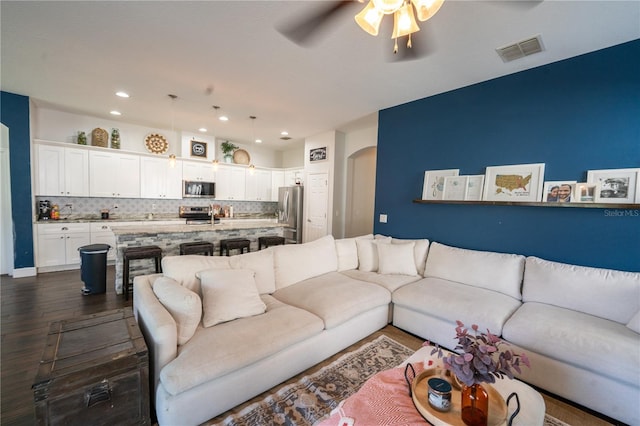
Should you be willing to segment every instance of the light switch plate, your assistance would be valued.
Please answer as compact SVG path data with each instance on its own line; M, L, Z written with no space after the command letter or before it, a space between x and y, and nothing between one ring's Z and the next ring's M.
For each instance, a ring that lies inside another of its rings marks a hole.
M380 223L387 223L387 215L385 214L381 214L380 213L379 218Z

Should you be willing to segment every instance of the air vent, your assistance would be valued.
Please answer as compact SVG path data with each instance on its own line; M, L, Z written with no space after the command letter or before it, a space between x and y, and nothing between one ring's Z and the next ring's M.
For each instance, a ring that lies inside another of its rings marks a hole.
M503 61L508 62L543 51L543 45L540 35L534 37L524 40L496 49L496 51Z
M284 136L279 139L287 141L292 139L293 138L286 136Z

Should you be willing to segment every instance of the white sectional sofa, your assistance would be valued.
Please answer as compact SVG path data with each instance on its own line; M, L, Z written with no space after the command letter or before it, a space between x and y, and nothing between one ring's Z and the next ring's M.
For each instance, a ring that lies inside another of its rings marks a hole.
M152 386L159 425L196 424L207 420L276 385L385 326L389 322L405 330L449 348L453 348L456 320L486 328L526 351L532 361L532 370L522 372L524 380L629 424L640 424L640 385L640 274L566 265L525 256L462 249L424 240L405 240L372 235L335 241L330 235L307 244L272 247L259 252L229 257L169 256L163 259L163 273L134 279L134 310L150 351Z

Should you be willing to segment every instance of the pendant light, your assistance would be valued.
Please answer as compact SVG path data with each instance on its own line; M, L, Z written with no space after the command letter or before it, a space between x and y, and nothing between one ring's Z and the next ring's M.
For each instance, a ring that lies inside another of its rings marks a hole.
M174 125L175 118L175 114L174 105L177 98L177 95L171 94L167 95L171 98L171 134L172 138L175 134ZM169 157L169 167L171 168L175 168L176 164L176 155L174 154L170 154Z
M257 117L252 115L248 117L253 121L251 121L252 133L252 137L255 143L262 143L262 140L258 138L256 138L255 129L255 124L254 124Z

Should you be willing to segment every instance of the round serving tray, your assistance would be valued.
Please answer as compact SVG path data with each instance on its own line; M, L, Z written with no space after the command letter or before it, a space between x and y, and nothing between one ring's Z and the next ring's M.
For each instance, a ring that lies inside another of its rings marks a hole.
M242 164L246 165L250 164L250 156L248 152L246 150L242 149L238 149L234 151L233 155L233 159L234 163L238 164Z
M412 383L412 399L417 409L426 420L435 426L465 426L461 418L461 392L457 383L452 383L452 391L451 410L447 412L441 412L436 410L428 404L428 378L435 376L439 376L441 371L434 368L430 368L425 370L416 376ZM488 426L493 426L506 425L507 413L507 407L503 398L493 386L482 383L489 396L489 411Z

